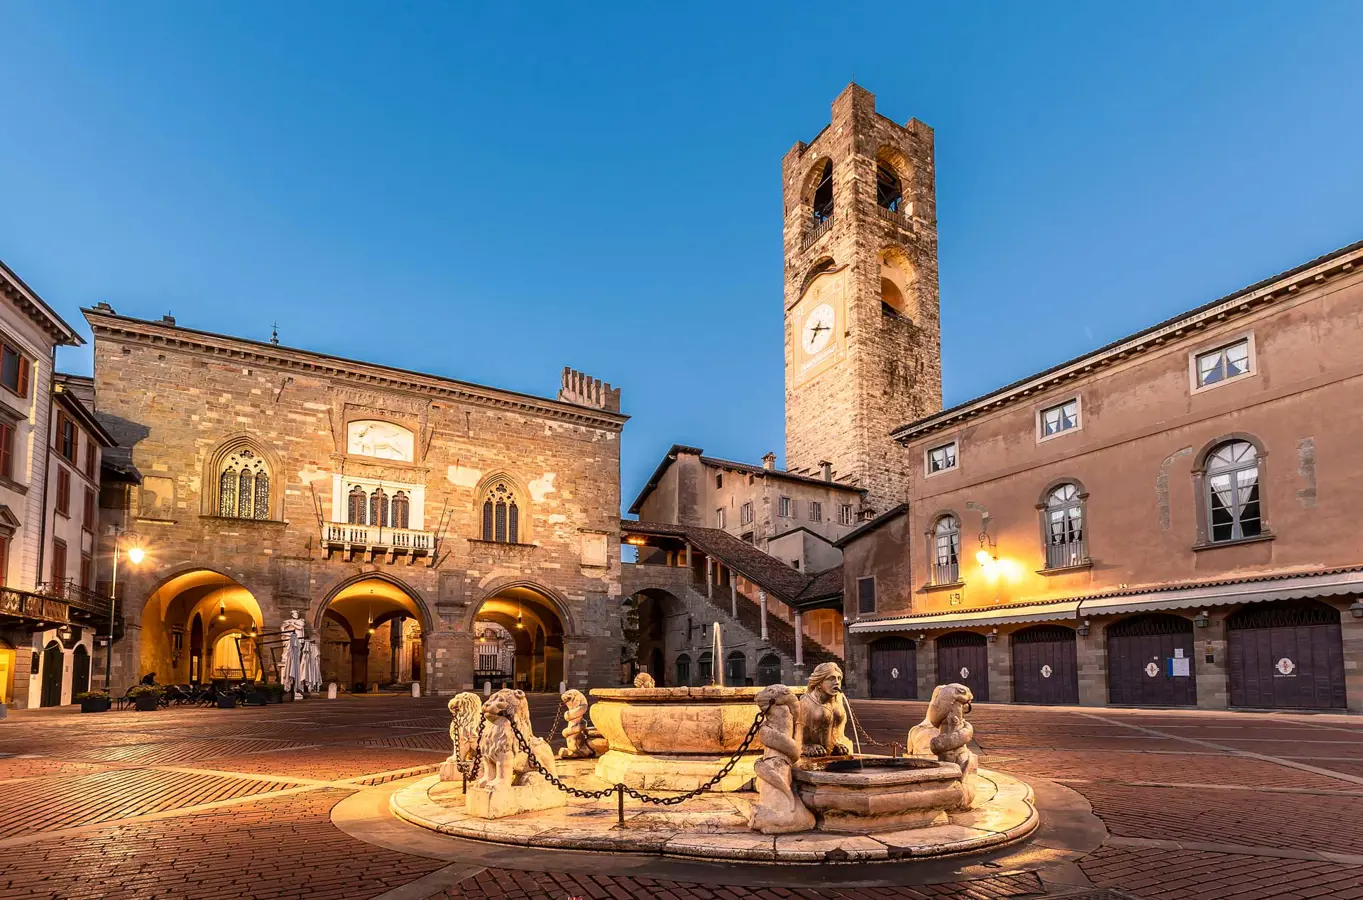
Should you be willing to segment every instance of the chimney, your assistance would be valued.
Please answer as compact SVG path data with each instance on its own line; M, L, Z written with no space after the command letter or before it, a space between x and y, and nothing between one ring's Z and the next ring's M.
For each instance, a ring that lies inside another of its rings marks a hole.
M774 471L776 459L774 452L769 452L762 457L763 468L767 471Z
M822 460L818 463L822 479L828 482L833 481L832 468L832 463L826 460Z
M166 324L174 326L176 324L176 320L174 316L169 313L162 316L161 321Z

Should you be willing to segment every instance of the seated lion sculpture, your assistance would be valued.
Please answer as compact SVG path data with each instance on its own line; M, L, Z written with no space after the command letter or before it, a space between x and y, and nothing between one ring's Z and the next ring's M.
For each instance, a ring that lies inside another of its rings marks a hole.
M448 701L447 707L452 716L449 731L453 751L440 768L441 780L449 781L461 778L475 753L482 702L479 696L470 692L460 692Z
M480 772L475 787L492 790L525 784L527 779L537 775L530 763L529 756L517 740L512 728L513 721L516 729L530 746L535 758L543 769L551 773L556 773L553 753L547 741L534 737L531 726L525 692L518 690L504 689L493 694L481 707L484 723L482 736L478 743L480 754Z
M965 718L971 709L973 694L965 685L955 683L936 686L934 690L924 720L909 731L908 738L909 752L917 756L934 756L941 761L956 763L963 773L963 807L969 806L974 798L974 775L978 768L978 759L968 746L974 735L974 728Z

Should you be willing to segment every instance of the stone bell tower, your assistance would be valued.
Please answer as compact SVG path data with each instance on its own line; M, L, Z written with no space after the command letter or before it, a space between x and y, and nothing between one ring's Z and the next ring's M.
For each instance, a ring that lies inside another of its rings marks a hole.
M941 409L939 301L932 129L915 119L901 126L876 112L874 95L852 83L832 103L832 121L810 143L798 142L783 159L785 290L786 457L788 470L817 476L820 461L831 461L834 479L867 488L865 513L884 511L906 499L907 466L914 464L889 434L894 428Z

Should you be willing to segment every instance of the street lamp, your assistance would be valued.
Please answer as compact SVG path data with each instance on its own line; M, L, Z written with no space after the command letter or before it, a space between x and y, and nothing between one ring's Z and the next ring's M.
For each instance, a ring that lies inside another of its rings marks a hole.
M110 615L106 663L106 682L105 689L112 694L113 635L116 609L118 566L121 543L127 532L120 526L115 525L114 530L115 541L113 552L112 572L110 587ZM145 557L145 551L139 546L134 545L126 551L129 562L135 565L141 563Z

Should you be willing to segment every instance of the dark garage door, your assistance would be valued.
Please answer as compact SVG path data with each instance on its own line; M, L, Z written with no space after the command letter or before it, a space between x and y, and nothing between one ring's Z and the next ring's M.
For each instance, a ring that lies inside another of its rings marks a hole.
M1153 614L1130 617L1107 627L1109 703L1121 705L1158 706L1196 706L1193 625L1189 619L1172 614Z
M870 697L882 699L915 699L917 695L916 686L916 659L914 642L907 638L895 637L881 639L872 643L869 649Z
M953 632L938 637L936 641L937 663L937 684L959 683L968 687L977 701L988 701L988 643L985 635L971 632Z
M1337 609L1316 601L1284 601L1246 606L1227 620L1231 707L1321 709L1346 707L1340 616Z
M1014 701L1021 703L1060 704L1078 704L1076 636L1074 630L1065 626L1041 625L1027 628L1014 633L1011 637L1014 687Z

